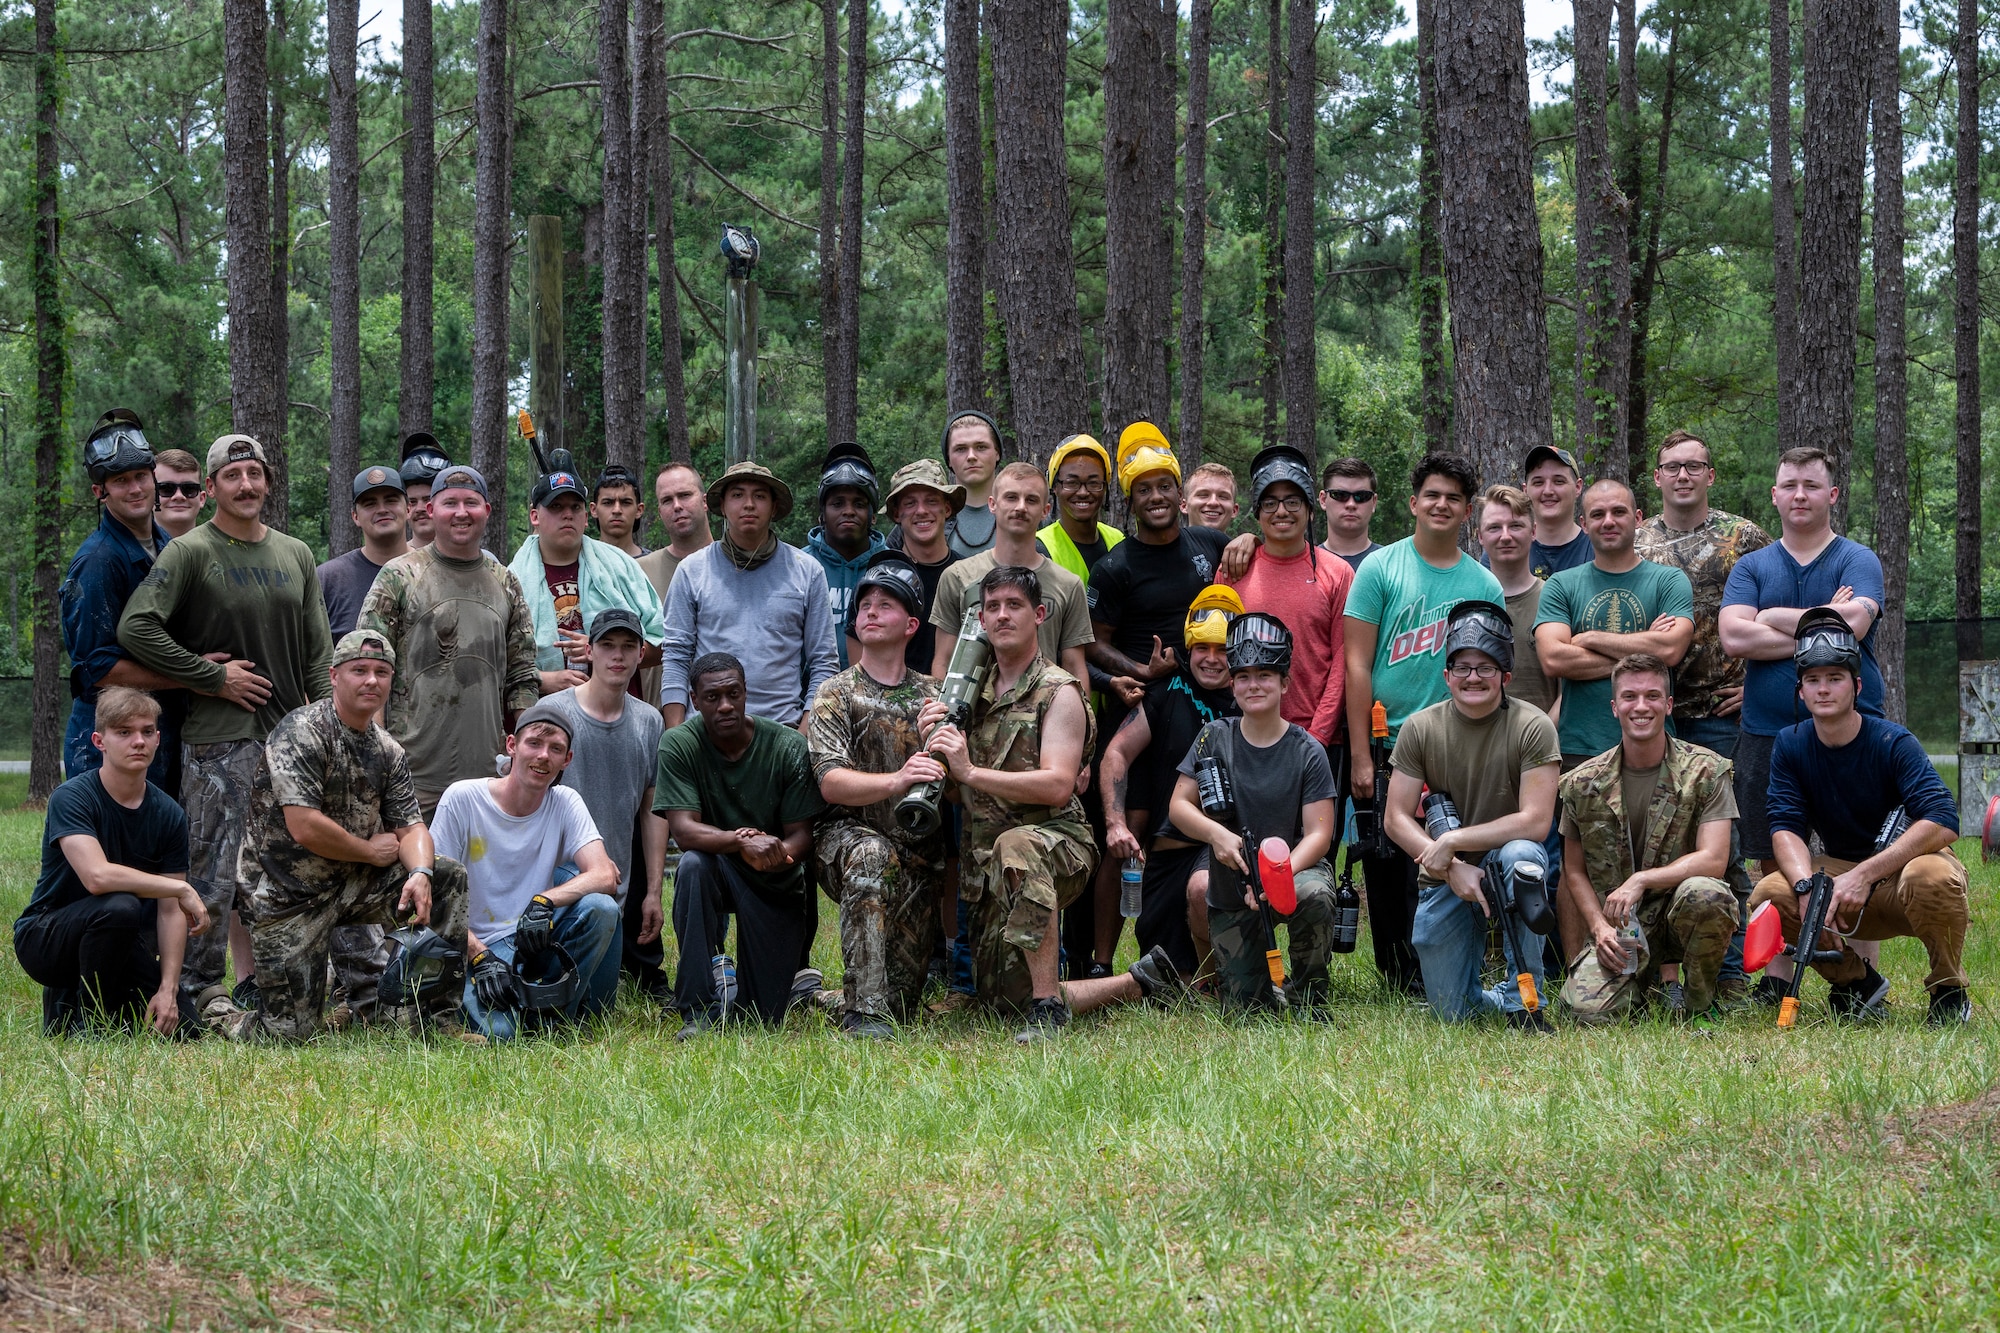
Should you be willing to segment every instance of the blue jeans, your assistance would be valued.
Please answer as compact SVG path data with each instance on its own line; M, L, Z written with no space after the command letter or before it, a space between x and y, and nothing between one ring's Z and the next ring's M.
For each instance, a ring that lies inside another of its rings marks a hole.
M1507 977L1498 988L1488 989L1480 985L1489 921L1479 906L1459 898L1446 884L1420 887L1412 940L1422 971L1429 1005L1440 1018L1457 1022L1487 1012L1517 1012L1523 1009L1516 975L1525 970L1534 978L1539 994L1544 974L1541 939L1516 921L1500 932L1507 963ZM1521 838L1486 854L1481 867L1495 866L1511 879L1517 866L1529 862L1546 871L1547 859L1541 843Z
M607 1009L615 995L619 973L621 912L615 899L609 895L594 892L555 910L553 943L566 951L575 965L579 986L563 1013L572 1020L588 1017ZM517 1036L521 1015L519 1010L487 1011L479 1004L469 977L462 998L468 1022L492 1041L507 1041ZM511 965L514 959L515 938L511 935L486 945L496 957Z
M1718 975L1718 981L1741 981L1746 979L1742 964L1747 901L1752 888L1751 880L1742 867L1740 823L1731 821L1731 839L1725 879L1738 898L1738 924L1732 936ZM1740 733L1738 717L1710 717L1675 720L1674 727L1678 738L1711 750L1733 761Z

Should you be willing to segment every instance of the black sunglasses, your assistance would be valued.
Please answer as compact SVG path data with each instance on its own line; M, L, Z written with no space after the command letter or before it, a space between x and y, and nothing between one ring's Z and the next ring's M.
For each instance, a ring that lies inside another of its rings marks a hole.
M188 498L194 498L204 493L204 484L200 482L183 482L157 481L157 493L162 497L181 496Z
M1371 489L1352 490L1328 489L1323 492L1333 503L1366 503L1375 498L1376 492Z

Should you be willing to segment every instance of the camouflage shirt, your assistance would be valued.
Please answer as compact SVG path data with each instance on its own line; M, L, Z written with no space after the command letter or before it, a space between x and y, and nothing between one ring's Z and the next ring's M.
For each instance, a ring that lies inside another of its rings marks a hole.
M1640 864L1635 866L1624 797L1622 744L1583 763L1561 778L1559 788L1560 815L1567 832L1572 825L1584 852L1584 869L1600 902L1640 869L1656 869L1694 851L1703 816L1723 808L1734 814L1731 761L1701 747L1669 737L1667 754L1655 784L1647 815Z
M976 704L967 744L973 766L1009 772L1030 772L1040 765L1040 738L1049 706L1065 686L1082 690L1075 678L1038 655L1010 690L996 696L998 672L990 676ZM978 852L989 849L999 834L1010 828L1028 824L1074 823L1082 827L1085 843L1092 841L1081 801L1074 793L1059 807L1024 806L966 787L960 789L966 815L965 846ZM1094 724L1086 704L1083 755L1089 755L1094 739Z
M1669 528L1661 515L1648 519L1635 532L1634 549L1642 559L1680 568L1693 586L1694 632L1689 650L1675 672L1675 716L1683 719L1715 716L1717 692L1743 686L1746 664L1725 654L1719 639L1719 612L1728 576L1740 557L1770 544L1772 539L1753 521L1713 508L1703 524L1687 532Z
M318 810L355 837L363 840L419 822L419 807L403 747L381 726L370 721L365 731L352 730L340 719L331 700L321 700L291 712L272 729L256 765L238 867L239 883L268 882L256 896L260 918L304 905L347 880L358 868L374 874L374 868L323 858L299 845L287 828L283 807L295 806Z
M858 664L833 676L820 688L813 703L808 737L814 778L821 781L836 767L877 774L897 772L922 745L917 716L924 703L938 697L940 685L935 678L912 671L897 686L886 686L872 678ZM856 818L873 829L899 841L905 841L893 815L900 796L860 808L832 807L829 817Z
M494 756L505 748L505 713L532 707L540 693L531 615L518 578L489 553L474 560L452 560L430 545L396 558L382 568L363 606L356 627L383 633L394 647L398 663L387 711L388 728L409 754L414 783L421 792L441 792L455 781L494 775Z

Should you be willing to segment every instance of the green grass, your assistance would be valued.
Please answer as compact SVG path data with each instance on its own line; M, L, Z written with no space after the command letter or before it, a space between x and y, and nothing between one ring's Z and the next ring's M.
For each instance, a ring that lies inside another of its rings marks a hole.
M240 1294L215 1317L255 1322L271 1292L313 1292L316 1325L346 1328L1026 1329L2000 1327L2000 1160L1990 1123L1926 1135L1923 1113L1979 1096L2000 1080L2000 1029L1985 1006L1970 1031L1939 1035L1921 1025L1921 951L1904 941L1884 951L1899 1003L1893 1022L1871 1031L1830 1027L1816 978L1801 1031L1780 1035L1760 1011L1705 1037L1654 1023L1533 1043L1494 1027L1447 1029L1376 992L1365 946L1336 964L1341 1020L1329 1026L1232 1025L1205 1013L1120 1012L1080 1021L1053 1050L1018 1050L991 1020L935 1020L895 1045L852 1047L817 1022L680 1046L633 1001L589 1037L484 1049L348 1033L299 1050L42 1040L36 990L0 949L0 1226L106 1273L145 1274L166 1261ZM31 882L40 826L32 815L0 815L0 917L13 918ZM1992 977L1998 876L1976 870L1972 976ZM838 967L829 927L818 958Z

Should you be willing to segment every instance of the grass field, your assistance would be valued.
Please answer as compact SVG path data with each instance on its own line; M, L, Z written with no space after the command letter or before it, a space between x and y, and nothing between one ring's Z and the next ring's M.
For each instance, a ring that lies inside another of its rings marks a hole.
M1832 1028L1815 978L1801 1030L1781 1036L1760 1010L1705 1036L1654 1023L1532 1042L1491 1026L1449 1031L1375 991L1365 945L1335 967L1341 1019L1330 1026L1232 1025L1205 1013L1122 1012L1078 1022L1054 1049L1021 1050L990 1020L940 1019L892 1046L847 1045L820 1021L682 1046L635 1001L586 1038L485 1049L349 1033L297 1051L118 1040L53 1045L38 1036L38 993L0 948L0 1328L668 1329L1484 1329L2000 1327L1999 1033L1987 984L1971 1029L1942 1035L1922 1026L1921 952L1906 941L1884 951L1899 1006L1891 1023L1868 1031ZM39 819L0 815L0 918L12 921L34 876ZM1993 977L2000 876L1976 868L1972 976ZM818 959L838 965L829 930Z

